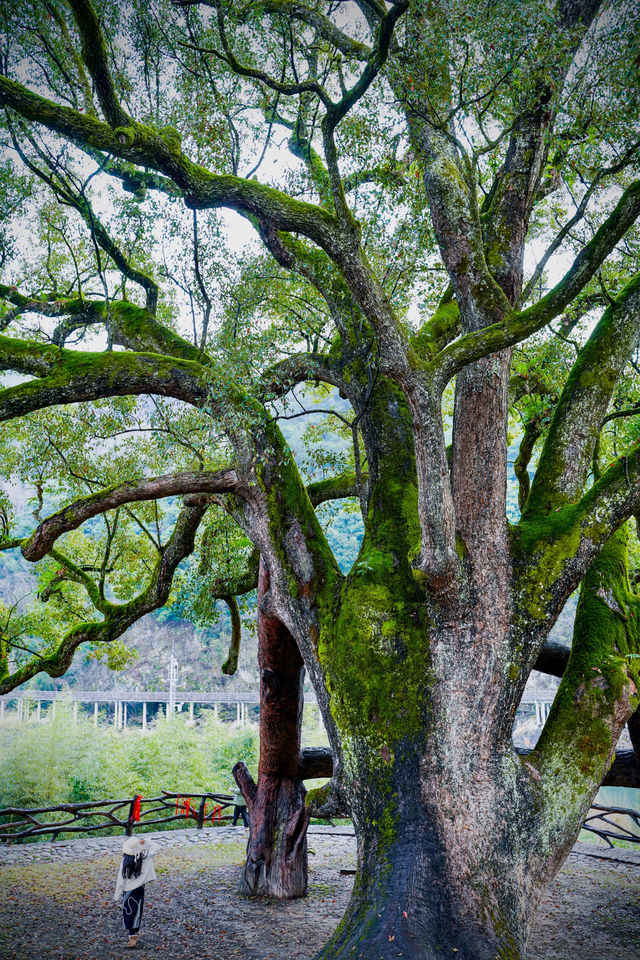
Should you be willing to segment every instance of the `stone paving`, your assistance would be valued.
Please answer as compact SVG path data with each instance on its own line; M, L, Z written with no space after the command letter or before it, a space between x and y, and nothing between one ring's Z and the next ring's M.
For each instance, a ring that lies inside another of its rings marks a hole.
M60 841L19 844L0 847L0 867L35 862L70 862L110 853L119 853L125 839L124 835L72 839ZM151 838L162 848L187 844L202 845L233 843L243 839L244 827L221 826L219 827L206 827L200 830L193 828L177 830L158 831L143 834ZM310 825L308 833L312 835L324 835L336 838L354 838L353 828L349 826L336 826Z

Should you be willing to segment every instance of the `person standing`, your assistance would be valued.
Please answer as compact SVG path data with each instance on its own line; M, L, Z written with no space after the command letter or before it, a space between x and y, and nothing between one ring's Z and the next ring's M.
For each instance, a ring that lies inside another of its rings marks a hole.
M241 816L245 827L249 827L249 822L246 803L242 793L237 786L233 794L234 810L232 825L236 825L239 817Z
M152 859L158 851L158 845L141 837L129 837L122 846L123 859L118 871L114 900L122 903L124 929L129 933L127 948L135 948L138 944L144 901L144 892L145 884L154 881L156 876Z

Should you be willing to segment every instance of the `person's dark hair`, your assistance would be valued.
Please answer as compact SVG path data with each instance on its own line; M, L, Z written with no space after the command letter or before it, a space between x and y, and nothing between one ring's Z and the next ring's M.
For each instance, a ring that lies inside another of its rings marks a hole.
M122 865L122 875L124 879L130 879L139 877L142 869L143 860L146 858L146 852L141 852L134 855L124 854Z

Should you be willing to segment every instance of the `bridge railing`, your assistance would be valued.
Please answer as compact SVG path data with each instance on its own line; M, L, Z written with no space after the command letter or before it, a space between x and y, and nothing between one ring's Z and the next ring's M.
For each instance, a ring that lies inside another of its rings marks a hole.
M0 810L0 841L6 844L49 835L53 841L61 834L81 834L117 829L131 836L136 826L166 825L181 820L184 826L202 829L208 821L212 825L229 821L232 817L227 811L234 804L231 795L214 793L196 794L187 792L179 794L163 790L159 796L148 798L139 797L67 803L37 808L25 808L13 807Z

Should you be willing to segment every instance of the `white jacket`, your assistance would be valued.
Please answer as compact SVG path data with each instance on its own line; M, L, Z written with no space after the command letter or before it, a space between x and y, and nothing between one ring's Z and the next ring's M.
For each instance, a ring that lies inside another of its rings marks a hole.
M124 893L137 888L156 879L156 875L154 869L153 858L159 849L156 843L152 841L144 841L144 838L135 838L140 840L139 850L143 855L143 859L141 871L139 876L130 878L124 878L122 874L122 861L119 867L114 897L114 901L118 902L121 900ZM130 849L132 844L130 839L126 853L131 854L134 852Z

